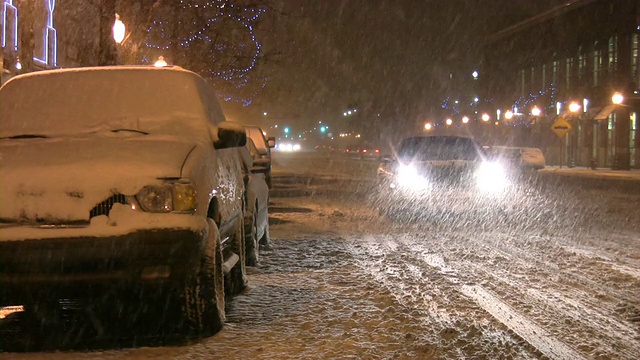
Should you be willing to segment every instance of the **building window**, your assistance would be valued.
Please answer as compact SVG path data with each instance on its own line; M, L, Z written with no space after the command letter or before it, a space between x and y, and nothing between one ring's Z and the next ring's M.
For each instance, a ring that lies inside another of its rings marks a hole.
M545 90L547 85L546 78L546 64L543 64L541 70L541 90Z
M530 71L530 75L529 92L531 93L536 91L536 84L535 71L535 67L531 67Z
M630 132L629 137L630 135L629 142L630 156L631 166L636 168L638 165L637 153L638 141L638 113L632 112L630 115Z
M558 78L559 64L559 60L554 60L552 66L552 78L551 80L554 85L557 85L558 83Z
M600 79L602 68L602 50L596 49L593 53L593 78L592 76L594 86L599 86L600 84Z
M634 33L632 36L631 45L631 64L632 78L636 83L636 87L640 86L640 75L638 72L638 33Z
M608 73L609 81L613 81L617 68L618 47L617 42L617 34L609 38L608 47Z
M565 75L565 85L567 90L570 90L571 88L572 83L571 79L573 74L574 64L574 59L572 56L571 58L567 58L565 64L566 64Z
M520 96L524 97L525 96L526 82L526 72L523 68L521 71L520 69Z
M585 54L581 53L578 57L578 77L580 82L582 83L585 81L586 77L587 60L587 56Z

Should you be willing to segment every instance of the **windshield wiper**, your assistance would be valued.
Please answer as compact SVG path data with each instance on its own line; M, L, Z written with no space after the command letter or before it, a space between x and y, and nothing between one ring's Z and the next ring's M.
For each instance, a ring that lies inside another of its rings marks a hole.
M132 132L141 134L146 135L150 134L149 133L145 131L134 129L122 128L118 128L120 129L115 129L109 130L114 133L123 132Z
M48 138L48 136L39 134L20 134L22 135L17 135L5 137L1 137L0 139L25 139L44 138Z

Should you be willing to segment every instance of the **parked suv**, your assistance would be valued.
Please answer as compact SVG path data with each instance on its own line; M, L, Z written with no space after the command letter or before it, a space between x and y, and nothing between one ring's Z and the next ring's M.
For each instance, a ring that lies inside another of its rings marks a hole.
M253 141L260 157L253 160L256 166L261 166L266 168L265 175L265 179L270 190L272 186L271 166L272 167L271 149L275 147L275 137L265 138L264 132L259 126L249 125L245 125L246 133Z
M140 309L154 309L161 326L176 326L191 333L213 333L220 329L225 318L225 297L241 290L246 284L244 253L243 212L244 184L238 148L245 145L246 136L241 125L227 122L211 89L204 79L192 72L177 68L111 67L44 71L15 77L0 88L0 170L2 181L0 198L0 306L24 305L26 310L56 305L52 299L81 298L97 306L129 309L137 315Z

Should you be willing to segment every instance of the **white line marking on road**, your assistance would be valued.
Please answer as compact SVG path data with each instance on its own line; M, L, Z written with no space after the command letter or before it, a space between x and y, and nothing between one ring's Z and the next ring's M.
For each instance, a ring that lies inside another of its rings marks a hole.
M466 285L461 288L462 293L476 301L480 306L505 325L548 357L552 359L563 359L572 360L583 359L585 358L567 345L557 340L544 329L516 311L496 296L480 286L468 286Z

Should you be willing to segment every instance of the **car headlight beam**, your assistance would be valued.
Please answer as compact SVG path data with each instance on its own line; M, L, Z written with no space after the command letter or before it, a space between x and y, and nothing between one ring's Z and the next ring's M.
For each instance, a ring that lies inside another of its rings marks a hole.
M508 187L509 183L505 170L501 164L493 162L485 162L480 165L477 171L476 176L477 185L481 191L489 193L495 193L503 191Z
M400 187L412 190L424 190L428 188L429 182L422 176L418 172L414 165L410 164L406 165L402 164L399 164L397 174L397 182Z

